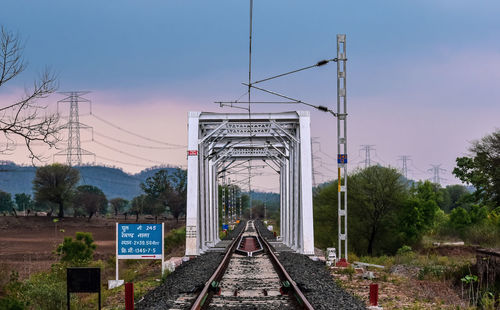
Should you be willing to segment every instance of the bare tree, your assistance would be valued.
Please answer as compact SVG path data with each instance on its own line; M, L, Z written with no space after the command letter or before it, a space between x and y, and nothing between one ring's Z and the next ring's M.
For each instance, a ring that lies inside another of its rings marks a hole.
M24 140L24 142L30 154L32 161L42 159L32 150L33 142L41 142L52 148L59 139L57 134L59 130L57 114L51 114L46 112L46 106L36 104L37 99L45 98L57 90L56 76L47 69L33 82L32 88L26 88L24 96L19 100L4 107L0 107L0 132L4 134L1 142L0 140L0 154L8 153L14 150L16 146L16 137ZM7 30L2 26L0 26L0 87L23 72L26 68L26 64L22 56L23 46L19 36Z

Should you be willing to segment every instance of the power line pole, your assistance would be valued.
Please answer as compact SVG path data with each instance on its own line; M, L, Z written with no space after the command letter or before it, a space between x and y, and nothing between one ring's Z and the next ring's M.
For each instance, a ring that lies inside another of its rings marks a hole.
M440 176L440 172L446 172L446 170L441 168L441 164L433 165L431 163L431 167L433 168L428 169L428 171L433 173L433 177L431 178L433 183L440 184L441 182L441 180L446 180Z
M402 155L398 158L401 162L402 160L402 168L401 170L405 178L408 179L408 163L411 159L412 158L408 155Z
M371 166L371 154L370 152L375 150L375 145L361 145L360 147L360 151L365 151L365 158L364 162L365 166L365 169Z
M88 103L91 110L91 101L82 97L84 95L88 94L88 91L74 91L70 92L61 92L61 94L68 96L58 102L58 111L59 109L59 103L70 103L70 110L68 123L67 123L60 128L68 128L68 144L66 149L59 152L54 155L67 155L67 164L70 166L78 166L82 165L82 156L94 156L94 163L96 154L81 148L80 129L88 129L93 130L93 128L80 122L79 119L79 103Z

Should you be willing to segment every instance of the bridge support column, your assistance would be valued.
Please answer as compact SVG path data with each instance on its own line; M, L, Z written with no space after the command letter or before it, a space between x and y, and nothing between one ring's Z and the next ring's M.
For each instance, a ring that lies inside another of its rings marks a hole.
M312 165L310 129L310 121L309 112L304 112L298 112L300 119L300 154L301 180L300 185L301 189L300 193L301 201L300 215L301 233L301 253L309 255L314 255L314 240L313 219L312 182Z
M200 112L189 112L188 119L188 153L187 190L186 223L186 256L192 256L199 255L200 241L200 234L198 218L199 218L199 195L198 191L199 181L198 141L199 131L199 118Z

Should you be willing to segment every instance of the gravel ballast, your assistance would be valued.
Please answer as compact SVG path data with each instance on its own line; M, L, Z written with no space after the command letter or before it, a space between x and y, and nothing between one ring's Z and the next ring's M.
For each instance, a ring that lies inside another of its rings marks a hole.
M364 303L338 286L334 281L324 262L311 260L308 256L291 252L280 252L277 257L291 277L296 283L311 304L316 310L329 309L366 309ZM270 241L274 241L274 234L260 221L256 221L256 226L263 237Z
M364 303L341 288L337 286L324 263L317 261L313 261L307 256L291 252L282 252L278 254L279 260L316 310L329 309L366 309ZM187 294L193 295L201 290L222 260L224 253L218 252L209 252L189 261L185 262L166 278L165 282L155 289L147 293L142 300L136 303L136 309L143 310L154 310L176 308L189 309L189 303L183 306L176 305L175 301L180 297ZM267 230L262 222L256 222L257 227L261 229L262 234L270 239L274 239L273 233ZM241 222L229 237L234 238L240 230L246 226Z
M174 307L174 303L182 294L193 294L200 291L215 271L222 260L224 253L220 252L209 252L181 264L176 270L166 277L166 281L158 287L146 294L143 299L136 303L136 309L141 310L150 310L169 309ZM245 222L240 222L238 226L232 231L228 235L225 239L231 239L237 236L245 227ZM188 309L190 307L182 307Z
M135 304L137 310L146 309L151 310L168 309L172 308L176 299L182 294L192 294L202 289L206 282L215 271L223 257L224 253L216 252L207 253L183 263L171 274L167 276L165 282L155 289L147 293L142 300Z
M330 309L366 309L364 303L338 286L333 280L332 276L327 269L324 263L319 261L314 261L304 255L291 252L280 252L278 258L281 263L304 294L315 310Z

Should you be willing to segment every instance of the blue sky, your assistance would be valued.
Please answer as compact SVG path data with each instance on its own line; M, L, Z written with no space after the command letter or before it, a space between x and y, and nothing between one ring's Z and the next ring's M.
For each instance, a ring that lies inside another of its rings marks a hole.
M423 173L433 164L441 163L450 172L456 157L465 154L469 142L500 127L500 20L500 1L427 0L421 1L270 1L254 0L253 74L256 79L312 64L321 59L335 57L335 34L347 33L348 62L349 144L352 163L362 161L359 144L375 144L379 163L398 166L397 155L412 155L415 178L431 177ZM3 1L0 13L0 24L25 39L25 57L30 66L22 76L0 91L0 104L16 95L47 65L58 74L60 90L90 90L96 113L115 123L157 139L186 144L185 124L187 110L231 112L213 105L214 100L236 99L246 91L240 83L246 81L248 64L248 1L31 1ZM335 64L267 83L269 88L315 104L332 105L335 101ZM322 149L331 155L335 149L334 119L313 110L313 135L319 137ZM167 154L130 150L136 154L164 163L184 164L185 154L181 151ZM255 111L305 109L297 106L275 107L256 107ZM117 156L94 145L87 145L88 149L108 156ZM21 150L6 159L28 162ZM54 94L47 102L54 103L61 98ZM98 128L103 124L81 119ZM125 171L137 171L134 167L124 165ZM456 182L448 172L448 184Z

